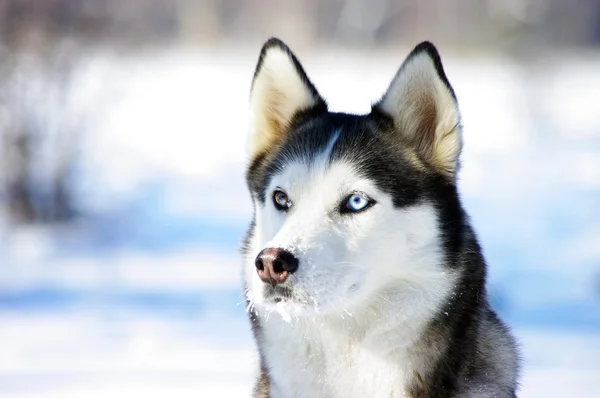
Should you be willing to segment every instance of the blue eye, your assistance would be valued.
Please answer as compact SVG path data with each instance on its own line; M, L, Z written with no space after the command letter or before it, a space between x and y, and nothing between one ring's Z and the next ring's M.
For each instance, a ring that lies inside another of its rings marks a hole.
M370 199L366 195L358 193L354 193L349 196L342 204L341 209L340 209L342 213L346 213L353 212L353 213L362 211L366 209L375 203L375 202Z

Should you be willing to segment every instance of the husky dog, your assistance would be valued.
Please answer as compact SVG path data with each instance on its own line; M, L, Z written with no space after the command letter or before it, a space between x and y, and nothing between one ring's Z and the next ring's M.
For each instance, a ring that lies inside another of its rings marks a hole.
M445 75L438 52L430 42L422 42L409 54L381 99L366 116L331 112L292 52L278 39L269 39L261 50L251 90L251 117L247 179L255 213L244 247L244 278L249 314L262 365L253 395L257 398L300 397L308 398L329 397L517 397L518 357L514 339L489 305L485 285L486 265L477 239L459 199L457 177L461 147L461 123L456 97Z

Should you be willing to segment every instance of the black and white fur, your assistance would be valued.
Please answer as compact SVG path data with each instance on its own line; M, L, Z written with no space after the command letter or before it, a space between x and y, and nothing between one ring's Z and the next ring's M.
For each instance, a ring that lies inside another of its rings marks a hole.
M254 205L254 215L244 248L244 277L249 313L262 364L254 393L254 397L341 397L516 397L518 360L514 339L489 305L485 285L486 266L477 240L460 202L456 184L461 140L460 116L455 95L447 79L436 48L429 42L420 43L406 59L383 96L368 115L331 113L292 52L279 39L270 39L262 48L251 90L251 117L247 181ZM258 278L254 258L265 248L283 248L298 258L298 269L281 284L274 287ZM370 207L354 214L340 211L348 195L358 192L371 200ZM285 192L293 205L284 213L274 206L273 193L278 189Z

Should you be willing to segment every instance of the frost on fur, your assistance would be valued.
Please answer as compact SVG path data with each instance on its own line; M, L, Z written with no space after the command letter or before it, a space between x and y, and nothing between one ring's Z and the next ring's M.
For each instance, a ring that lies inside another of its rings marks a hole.
M250 114L251 118L248 148L251 158L253 158L276 145L282 140L295 116L300 112L316 108L326 109L325 101L321 98L294 55L284 43L277 39L269 39L262 48L253 81L250 99Z
M458 157L462 146L459 110L454 93L445 75L439 55L435 47L430 42L422 42L409 55L397 73L383 97L373 108L390 116L393 120L396 131L409 146L414 149L420 158L436 170L447 177L454 178L458 168Z

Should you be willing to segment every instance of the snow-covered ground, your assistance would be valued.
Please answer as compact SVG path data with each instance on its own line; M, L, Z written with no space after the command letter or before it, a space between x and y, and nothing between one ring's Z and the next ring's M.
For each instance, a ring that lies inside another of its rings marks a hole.
M64 112L80 112L86 122L79 164L74 180L80 206L90 217L74 224L50 229L40 227L0 230L0 397L94 397L149 396L206 397L249 396L256 359L240 293L238 245L251 211L243 179L248 90L257 54L238 49L218 52L171 51L124 57L100 52L83 63ZM526 67L499 56L465 57L446 54L446 69L462 106L465 140L460 188L490 263L490 289L494 306L514 328L525 353L521 397L596 397L599 390L592 384L600 374L600 116L597 103L600 87L600 56L575 57L568 60L538 59ZM365 112L386 86L406 52L400 49L397 54L321 52L301 56L308 72L334 110Z

